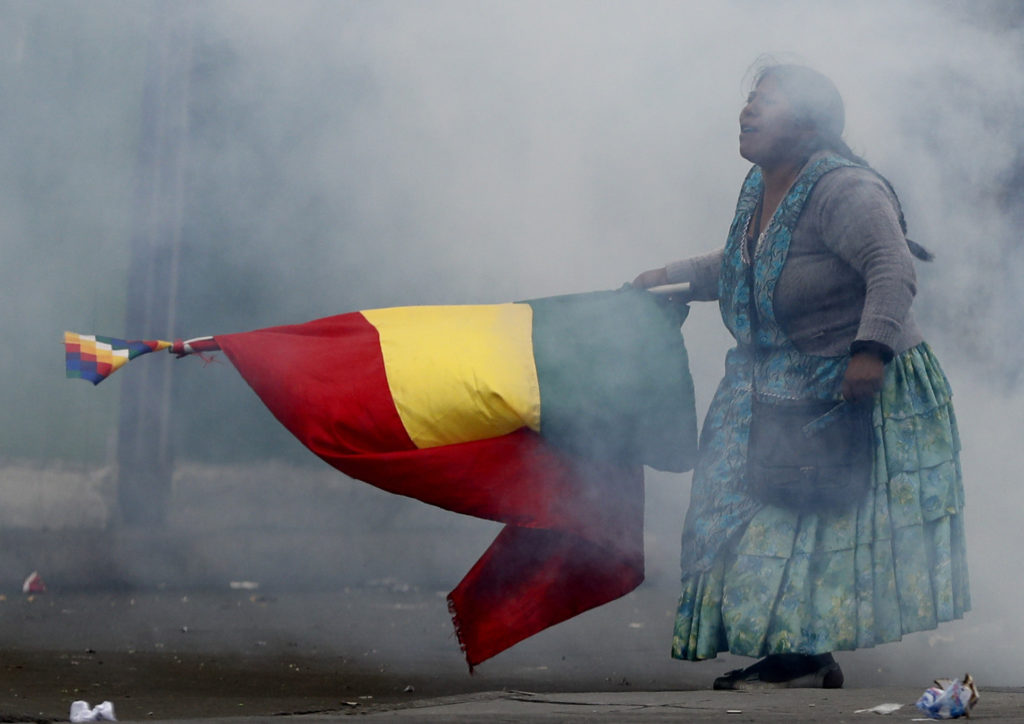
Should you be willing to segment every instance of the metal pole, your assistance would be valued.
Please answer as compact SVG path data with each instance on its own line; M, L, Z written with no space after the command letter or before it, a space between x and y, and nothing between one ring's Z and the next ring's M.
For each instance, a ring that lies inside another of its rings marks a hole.
M189 96L193 38L193 2L160 3L154 4L153 33L142 98L140 145L138 155L126 306L126 328L134 338L173 338L184 199L184 175L187 155ZM165 520L173 470L173 453L171 443L171 402L173 390L168 358L122 380L118 441L118 499L122 522L131 525L158 525Z

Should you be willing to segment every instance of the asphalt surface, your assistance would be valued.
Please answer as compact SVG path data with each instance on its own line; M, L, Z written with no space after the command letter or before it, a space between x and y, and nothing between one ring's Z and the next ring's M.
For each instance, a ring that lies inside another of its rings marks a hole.
M72 701L111 702L119 720L210 720L257 721L286 718L332 720L352 716L410 721L619 721L871 721L877 714L861 711L887 702L904 705L885 719L906 722L921 716L912 705L931 681L924 671L895 672L860 652L837 656L847 674L848 688L839 691L807 690L717 692L709 689L714 676L749 661L727 656L708 663L671 662L666 651L673 603L659 585L646 585L633 594L541 634L487 662L469 674L451 632L443 593L384 579L371 585L328 592L250 589L194 590L51 590L34 596L10 591L0 601L0 721L67 721ZM980 681L982 696L972 718L990 721L1024 721L1024 688L988 688Z
M110 524L111 513L86 517L90 505L109 505L109 492L101 476L95 494L75 494L71 473L42 471L21 487L0 530L0 721L68 721L72 701L111 702L119 721L279 721L283 718L333 720L355 716L437 722L666 721L874 721L878 714L862 711L888 702L903 705L882 720L910 721L921 716L912 705L935 678L973 673L982 694L972 719L1024 722L1024 675L1015 602L1019 598L1016 560L973 570L974 609L964 620L905 637L902 642L836 655L847 677L845 690L711 691L712 679L751 660L726 655L701 663L672 661L668 651L678 588L678 536L685 490L674 481L648 480L647 581L632 594L536 635L469 672L453 634L444 597L494 538L496 527L347 483L331 472L301 471L265 465L226 471L221 467L188 467L177 475L165 527L127 530ZM20 585L30 571L39 570L48 590L26 595ZM975 527L993 535L1007 526Z

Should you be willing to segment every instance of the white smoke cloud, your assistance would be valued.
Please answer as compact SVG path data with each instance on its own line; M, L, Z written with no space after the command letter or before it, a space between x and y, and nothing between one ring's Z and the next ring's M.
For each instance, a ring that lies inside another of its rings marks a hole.
M347 2L223 0L196 6L200 54L211 65L193 83L193 113L234 103L237 127L195 137L193 178L234 178L217 196L222 214L246 218L247 237L218 241L210 256L229 258L281 295L305 297L308 316L397 304L488 302L617 287L643 269L714 248L723 242L746 163L737 155L737 118L751 65L763 52L806 63L834 78L846 101L848 142L892 180L904 201L912 237L937 253L936 263L919 266L921 290L915 311L952 377L962 429L976 613L949 628L957 651L993 683L1008 683L999 666L1020 668L1022 647L996 646L1016 629L991 627L1011 620L1021 565L993 552L1017 550L1024 543L1011 514L1023 497L1016 490L1020 459L1011 431L1018 429L1021 389L1012 385L1019 362L1019 258L1010 257L1021 216L1012 217L998 199L1021 159L1023 79L1021 13L1006 12L1018 25L986 21L1000 3L707 0L703 2L540 0L480 3L472 0ZM653 475L650 484L652 579L671 578L685 502L686 477ZM729 342L714 307L695 308L685 330L701 407L709 402ZM101 44L130 4L103 3L85 29ZM124 222L106 218L101 203L88 221L101 230ZM139 77L125 72L123 104L136 96ZM31 34L25 25L8 47L15 54ZM266 323L302 321L268 308ZM231 176L250 167L260 169L260 178ZM142 30L146 19L135 9L131 21ZM103 178L98 166L87 177Z
M835 79L846 100L848 142L894 182L904 201L913 237L938 254L934 265L920 267L919 316L954 380L963 433L977 614L942 630L956 641L952 666L965 658L993 683L1008 683L985 655L996 633L979 623L1016 595L1016 573L992 564L986 552L1001 542L1013 549L1021 543L1004 505L1019 466L1006 435L1020 394L1007 398L977 371L1016 367L1016 360L978 358L1019 351L1000 341L1017 312L1004 301L1021 297L999 273L1013 237L1012 223L995 203L1000 184L1021 161L1019 121L1024 88L1021 31L985 23L978 5L925 2L732 2L645 2L217 3L211 21L240 58L237 78L260 77L266 93L257 112L270 131L295 137L279 166L288 192L281 203L298 203L304 194L320 194L345 213L345 235L328 255L337 274L379 278L379 288L366 290L358 306L437 302L497 301L618 286L643 269L713 248L723 242L745 163L737 156L737 117L753 62L764 52L811 65ZM686 478L652 475L649 494L658 513L649 517L653 577L672 571L684 507ZM727 341L714 308L696 308L685 329L702 407L714 391ZM942 636L857 655L864 664L892 656L904 667Z

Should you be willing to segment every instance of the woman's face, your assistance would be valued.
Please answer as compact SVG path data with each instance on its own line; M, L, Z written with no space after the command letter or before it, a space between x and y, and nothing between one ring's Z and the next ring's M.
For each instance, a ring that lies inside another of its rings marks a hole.
M780 88L777 80L769 75L762 79L750 94L739 116L740 128L740 155L745 159L766 169L778 166L802 162L804 149L813 131L798 122L792 105Z

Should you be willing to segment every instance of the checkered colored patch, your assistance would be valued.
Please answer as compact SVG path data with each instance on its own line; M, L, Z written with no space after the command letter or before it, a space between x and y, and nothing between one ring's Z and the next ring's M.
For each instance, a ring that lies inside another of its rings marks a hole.
M172 342L157 340L129 340L93 335L83 335L71 332L65 332L64 341L66 360L66 377L71 378L82 378L98 384L127 362L140 355L170 347Z

